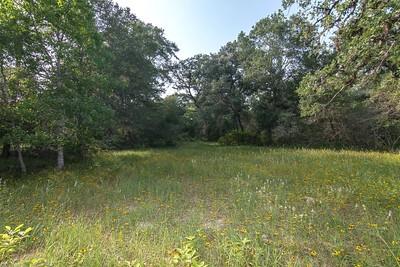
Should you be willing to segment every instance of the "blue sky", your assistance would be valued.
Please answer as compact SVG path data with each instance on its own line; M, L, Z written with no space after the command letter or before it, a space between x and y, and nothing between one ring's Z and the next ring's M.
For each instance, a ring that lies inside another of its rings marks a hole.
M131 8L132 12L145 22L151 23L164 29L167 38L176 43L180 49L178 55L181 59L192 56L199 53L204 53L217 52L222 45L235 39L240 31L248 32L255 23L260 19L278 10L281 6L281 0L114 0L121 6Z

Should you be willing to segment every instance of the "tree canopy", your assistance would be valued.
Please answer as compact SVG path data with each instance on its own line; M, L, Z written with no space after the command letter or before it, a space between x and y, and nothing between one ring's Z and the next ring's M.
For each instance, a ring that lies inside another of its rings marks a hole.
M236 39L222 46L219 52L199 55L180 60L176 56L177 46L164 36L163 30L140 20L128 8L121 8L110 0L80 0L46 1L2 0L0 6L0 140L3 145L3 156L9 156L12 149L16 152L22 171L26 171L23 152L47 152L56 156L58 169L64 168L64 155L85 155L94 148L108 149L141 146L173 145L177 140L202 139L228 144L350 146L379 149L397 149L400 145L400 84L399 80L400 46L400 2L393 0L382 1L376 0L283 0L284 9L296 4L296 13L286 17L284 11L279 11L258 21L248 33L240 32ZM169 97L164 96L166 88L174 88L177 92Z

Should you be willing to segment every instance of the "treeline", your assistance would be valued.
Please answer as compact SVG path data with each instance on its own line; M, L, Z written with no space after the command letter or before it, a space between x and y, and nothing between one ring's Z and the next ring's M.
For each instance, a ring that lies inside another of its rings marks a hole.
M174 114L180 114L174 98L163 100L161 96L165 83L169 81L172 63L177 47L165 38L162 30L139 20L127 9L122 8L108 0L81 0L49 1L41 0L29 1L1 0L0 8L0 140L3 148L2 155L7 158L11 152L18 156L22 172L26 171L23 154L24 151L38 155L53 153L57 158L57 167L61 170L64 166L64 154L86 154L92 147L114 148L144 145L163 145L171 143L177 134L177 124Z
M329 1L286 0L283 4L287 11L294 3L299 11L288 17L280 11L259 21L248 34L240 33L236 40L225 45L217 54L198 55L180 62L176 68L175 86L186 107L186 115L192 122L186 130L193 137L216 141L226 144L299 145L353 147L368 149L397 149L400 145L400 83L399 79L400 47L400 2L393 0L383 1L377 0Z
M128 148L138 146L160 146L173 144L179 139L201 139L231 144L339 146L378 149L397 149L400 145L400 84L399 80L400 46L400 2L396 0L325 0L321 1L299 0L283 0L284 9L259 21L249 33L240 33L237 39L223 46L218 53L199 55L180 61L176 60L177 46L165 38L162 30L139 20L128 9L120 8L110 0L73 0L51 1L1 0L0 8L0 140L5 158L12 152L19 160L21 171L26 172L23 153L50 153L60 169L64 168L64 155L85 155L93 148ZM165 88L172 86L178 91L175 95L162 98ZM298 11L290 16L285 15L292 6Z

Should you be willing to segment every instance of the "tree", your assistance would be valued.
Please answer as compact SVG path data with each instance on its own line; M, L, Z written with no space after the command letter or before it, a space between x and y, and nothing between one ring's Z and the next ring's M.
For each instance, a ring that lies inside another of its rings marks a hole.
M37 54L35 59L38 63L37 75L40 79L42 90L40 94L40 108L47 111L46 116L41 116L40 130L46 133L48 138L47 143L57 150L57 169L64 169L64 148L66 144L71 143L82 137L82 122L93 120L89 117L96 113L106 110L94 95L96 88L91 80L94 78L95 68L93 61L94 50L99 46L99 41L95 26L94 15L90 3L86 1L59 1L52 3L45 1L24 2L23 7L32 25L30 30L35 34L37 49ZM82 107L91 107L93 112L83 112ZM100 126L96 124L92 126Z
M103 60L101 68L104 90L108 90L108 95L105 100L114 112L115 123L108 130L113 139L117 139L118 146L125 146L132 147L141 143L142 132L149 127L151 127L151 123L142 117L148 116L152 117L154 104L160 100L160 95L163 91L164 84L169 81L169 73L172 68L172 59L177 49L175 45L164 37L162 30L139 20L127 9L123 9L109 1L95 1L96 23L104 43Z
M29 30L30 25L17 3L13 1L3 1L0 5L0 78L1 99L0 116L2 123L0 126L0 137L3 142L3 155L8 156L12 144L17 152L21 170L25 174L26 168L22 153L22 144L31 137L34 123L31 114L31 109L35 102L36 98L36 86L34 78L30 72L32 70L31 59L32 48L29 44L33 42L33 37Z
M383 118L375 108L379 98L375 97L376 94L382 94L382 83L395 84L399 76L400 50L398 33L400 26L400 4L396 1L366 1L362 0L348 1L336 0L338 1L285 1L289 4L295 2L299 3L302 8L300 12L304 15L312 18L313 22L319 27L321 39L326 39L330 34L335 55L331 61L323 68L305 78L298 92L301 98L300 105L303 116L310 118L315 122L325 124L332 139L339 138L343 143L346 138L348 142L354 142L353 133L348 126L355 122L348 120L350 113L355 118L369 113L375 119L365 119L362 127L365 133L371 133L372 128L376 134L376 124L387 124L383 122L378 123L378 117ZM376 137L374 142L377 146L377 141L383 137ZM397 141L397 138L391 137L389 138ZM360 138L366 139L367 135ZM392 133L396 135L397 130Z
M299 119L298 100L296 89L303 76L321 67L327 55L326 50L316 50L311 46L310 37L303 35L303 28L313 28L307 21L296 15L287 20L281 11L257 22L248 36L241 32L236 40L223 46L218 53L209 55L198 55L180 62L177 67L175 87L182 92L183 99L192 103L196 108L198 115L192 117L199 119L203 130L203 136L210 140L214 140L230 131L235 130L241 132L248 130L263 133L271 140L272 136L287 137L294 137ZM311 36L316 31L307 33Z
M211 75L210 71L211 57L212 56L200 54L187 59L179 61L174 67L174 89L181 93L184 101L188 102L192 102L196 107L196 108L201 109L202 96L205 89L208 85L209 81L208 79Z
M144 23L136 18L128 9L123 9L107 0L80 1L70 0L51 2L39 0L31 1L15 1L7 0L0 3L0 72L1 100L0 115L2 119L0 125L0 133L4 154L8 154L11 144L16 149L21 165L21 170L26 170L21 151L39 147L43 149L51 149L57 152L57 168L64 168L64 157L65 151L83 154L97 142L111 141L122 137L125 143L129 142L129 137L140 131L145 132L155 124L141 118L147 111L153 119L159 112L160 98L164 85L169 79L172 58L177 49L175 45L167 40L160 29Z
M209 140L215 140L227 132L233 129L244 130L242 119L245 108L245 89L242 83L242 73L239 60L237 56L237 42L232 42L221 48L220 52L216 54L206 55L198 55L180 62L177 66L175 72L175 88L179 90L184 101L188 103L192 103L196 109L197 116L191 117L198 120L200 135L205 137Z

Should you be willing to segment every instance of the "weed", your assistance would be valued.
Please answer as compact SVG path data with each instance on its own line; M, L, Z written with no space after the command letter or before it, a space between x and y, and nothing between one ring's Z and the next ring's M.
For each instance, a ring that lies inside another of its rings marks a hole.
M23 224L21 224L13 229L9 226L5 226L5 233L1 234L0 235L0 263L3 262L7 261L10 257L21 249L22 242L29 237L29 234L32 230L31 226L23 230Z
M400 257L400 185L399 181L400 158L398 154L385 153L302 149L275 149L259 147L226 147L205 143L190 143L171 149L155 149L103 152L95 156L90 163L73 164L63 172L47 170L16 180L4 176L0 186L0 228L20 222L31 225L35 230L28 239L26 235L17 245L16 252L7 255L7 261L16 266L42 266L171 266L175 255L176 265L205 264L212 266L356 266L398 266ZM195 239L182 241L184 237L193 235ZM42 263L33 261L42 259Z

